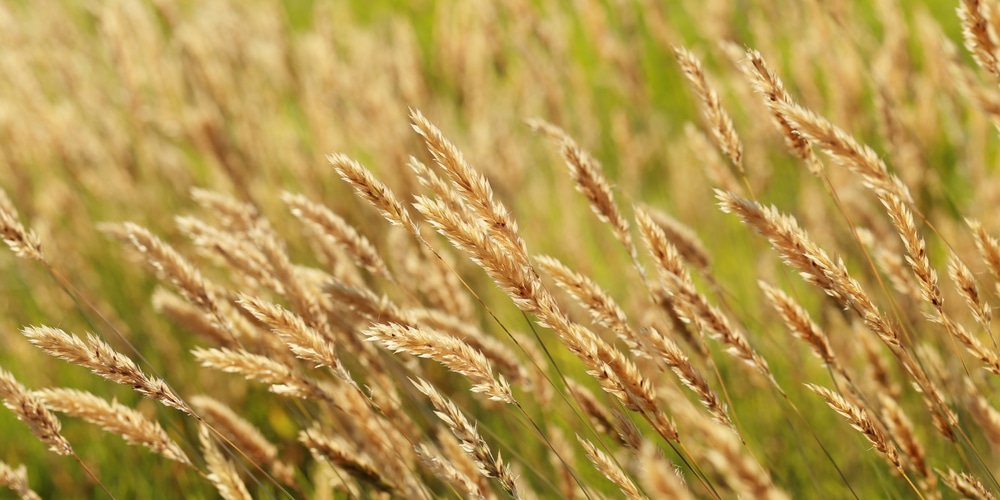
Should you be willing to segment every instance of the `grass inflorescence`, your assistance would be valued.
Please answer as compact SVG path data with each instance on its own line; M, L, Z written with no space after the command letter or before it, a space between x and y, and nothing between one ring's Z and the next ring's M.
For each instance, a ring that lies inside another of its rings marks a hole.
M991 311L1000 301L1000 175L997 170L1000 111L1000 5L994 0L941 2L657 1L525 1L323 2L154 0L146 2L10 2L0 6L0 239L0 370L0 485L19 497L155 497L171 490L190 498L873 498L993 498L1000 488L999 347Z

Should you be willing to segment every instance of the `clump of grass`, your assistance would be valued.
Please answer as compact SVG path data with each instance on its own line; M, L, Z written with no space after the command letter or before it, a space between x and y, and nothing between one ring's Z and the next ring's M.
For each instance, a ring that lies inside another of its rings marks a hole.
M0 254L0 394L6 407L0 483L21 497L154 496L169 486L188 497L643 498L947 497L994 498L1000 418L993 402L1000 363L992 312L1000 299L1000 225L990 212L1000 199L997 159L999 8L994 2L956 0L957 16L892 0L815 5L788 0L749 1L738 12L725 2L575 2L573 11L551 2L475 3L437 0L422 7L353 2L188 3L162 0L98 5L35 3L0 7L0 137L0 237L11 251Z

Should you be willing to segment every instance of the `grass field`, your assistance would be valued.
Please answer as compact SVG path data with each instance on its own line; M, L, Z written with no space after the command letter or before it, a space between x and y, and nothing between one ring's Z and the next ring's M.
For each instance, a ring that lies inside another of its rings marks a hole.
M1000 486L1000 354L991 315L1000 298L1000 141L1000 3L985 1L648 0L186 1L44 1L0 3L0 234L8 246L0 254L0 398L0 498L782 498L993 498Z

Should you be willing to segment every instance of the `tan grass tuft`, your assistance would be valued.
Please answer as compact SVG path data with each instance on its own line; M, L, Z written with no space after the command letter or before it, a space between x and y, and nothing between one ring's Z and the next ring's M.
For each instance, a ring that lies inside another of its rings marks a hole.
M733 194L715 191L723 211L737 214L746 223L768 238L785 263L798 270L806 280L818 286L845 306L854 309L862 319L868 329L875 333L890 349L919 388L940 432L951 440L955 437L950 428L958 422L957 416L948 406L943 394L928 377L921 365L902 347L897 327L880 312L860 285L848 272L843 262L839 260L835 263L822 249L815 245L792 217L781 214L773 207L764 207L757 202L737 197ZM951 333L961 339L971 339L959 327L952 323Z
M102 226L102 230L112 235L123 236L134 249L144 256L148 264L173 284L183 296L194 304L221 318L219 302L219 291L206 280L194 265L193 265L172 247L143 227L130 222L126 222L120 225L109 224Z
M885 319L858 282L850 275L842 260L834 261L822 248L818 247L800 227L794 217L782 214L774 207L765 207L757 202L738 197L730 193L715 191L723 212L736 214L741 220L766 237L787 265L799 271L803 278L858 313L870 329L888 345L900 345L898 330Z
M907 253L907 260L921 286L921 293L924 300L932 305L944 322L943 297L938 282L937 272L931 267L927 253L925 240L917 231L911 211L897 195L891 192L879 191L878 195L881 202L886 209L901 238Z
M526 254L526 245L517 232L517 226L509 209L496 197L488 180L467 162L462 152L442 134L440 130L422 115L420 111L411 109L410 116L414 129L424 140L428 150L432 155L437 163L449 176L468 207L485 222L490 231L496 235L501 244L508 247L515 254Z
M471 347L482 352L497 369L514 383L519 383L528 381L527 369L522 361L510 347L499 339L477 328L475 324L435 309L421 308L404 310L403 315L417 326L426 327L462 340Z
M1000 375L1000 359L995 352L982 344L979 340L968 333L962 325L951 319L944 309L944 300L938 282L937 272L931 267L926 251L926 242L917 231L910 211L895 194L880 191L878 194L881 201L886 208L903 241L907 254L907 259L921 287L922 298L933 306L936 315L929 320L943 326L949 334L964 344L970 353L982 361L991 372Z
M619 398L630 410L644 413L662 435L671 439L677 438L676 429L656 406L652 383L641 375L634 363L589 330L571 321L552 296L528 262L527 253L517 245L502 245L481 226L467 222L449 210L445 203L418 195L415 206L444 235L458 248L468 254L512 299L520 310L537 315L541 326L553 328L562 343L582 361L590 373L600 381L605 390Z
M860 143L848 133L817 114L794 103L778 101L774 106L775 111L800 134L828 154L838 163L861 176L865 186L875 190L880 190L897 196L903 203L912 204L913 199L906 185L895 175L890 173L878 154L868 146Z

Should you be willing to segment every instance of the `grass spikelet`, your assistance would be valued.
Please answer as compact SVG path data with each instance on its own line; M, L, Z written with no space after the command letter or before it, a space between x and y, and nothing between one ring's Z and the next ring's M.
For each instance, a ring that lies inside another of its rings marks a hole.
M329 162L346 182L352 186L357 194L378 209L383 217L391 223L419 235L418 228L406 209L398 200L391 190L383 183L379 181L365 167L340 152L326 156Z
M172 440L158 423L148 420L142 413L113 401L108 401L88 392L63 388L37 390L33 392L50 410L61 412L80 418L97 425L109 432L119 434L130 444L143 445L155 453L185 465L192 466L190 460L180 446Z
M633 261L637 262L637 252L630 233L628 220L622 215L614 200L613 192L603 172L601 164L588 152L583 149L567 134L556 126L533 119L528 124L537 130L543 130L556 144L570 172L570 177L574 181L576 188L589 202L591 209L600 221L610 225L615 236L628 251Z
M879 394L879 400L882 405L882 421L885 422L886 428L894 442L898 444L907 462L912 470L921 476L920 488L931 496L938 480L928 466L925 448L914 432L914 426L903 410L892 397L885 394Z
M476 429L452 401L443 396L427 381L421 379L416 381L411 380L418 390L428 397L435 409L435 413L461 442L465 452L472 456L479 467L481 473L487 477L495 478L504 490L515 498L519 498L516 482L509 465L504 464L499 454L494 458L488 445L480 436Z
M41 498L36 492L31 489L28 482L27 473L25 466L21 465L15 469L6 463L0 460L0 485L8 487L23 500L40 500Z
M273 278L282 286L283 294L295 311L311 326L322 332L328 331L328 318L319 301L317 296L299 276L288 255L284 243L280 238L268 225L259 224L249 232L250 238L266 258L270 266Z
M838 163L856 173L862 177L864 185L874 190L879 190L894 194L904 203L912 204L913 200L908 188L896 175L890 173L886 165L872 148L862 144L849 134L826 119L805 108L791 102L778 101L774 105L775 111L800 134L815 144Z
M332 401L332 397L328 394L314 381L296 373L292 367L265 356L255 354L240 350L220 349L207 349L197 348L191 352L202 366L213 368L229 373L237 373L243 375L248 379L271 385L270 390L276 393L306 399L315 399Z
M471 347L481 352L497 368L498 372L503 374L516 384L528 380L527 370L518 356L513 350L500 340L478 329L468 322L434 309L418 308L406 310L403 315L418 326L426 327L462 340Z
M437 477L457 488L459 492L467 498L479 500L485 500L486 497L484 493L474 481L458 469L443 457L437 455L425 444L421 443L416 446L415 450L422 463Z
M985 332L991 332L992 312L992 307L980 294L971 270L960 260L955 255L949 256L948 267L949 276L955 284L959 293L965 301L971 311L977 323L982 327Z
M995 495L986 488L979 479L965 472L958 473L949 468L947 476L943 477L943 482L958 494L970 499L977 500L992 500L996 498Z
M199 428L199 437L202 447L203 455L209 472L208 478L215 486L221 496L226 500L250 500L251 497L234 464L227 459L216 443L209 428L203 424Z
M973 419L977 424L983 435L994 449L1000 449L1000 411L998 411L984 398L976 388L972 381L967 379L965 382L966 396L966 407Z
M996 33L990 31L990 22L985 14L988 6L977 0L961 0L957 9L962 28L962 33L965 46L972 55L978 65L1000 79L1000 63L998 63Z
M0 396L4 401L4 405L14 413L18 419L25 423L36 438L48 447L50 451L60 455L72 455L73 451L69 442L60 434L61 426L59 421L45 406L43 401L29 391L15 379L13 375L4 369L0 369Z
M846 419L852 427L859 431L874 448L885 457L887 461L897 469L902 471L902 463L895 446L890 442L888 438L880 429L866 410L851 403L838 394L826 388L812 384L806 384L807 388L824 398L829 406Z
M18 212L4 191L0 187L0 236L17 256L24 258L45 262L46 260L41 247L41 241L35 232L25 228L18 219Z
M339 378L349 383L353 383L352 379L337 354L333 341L323 336L320 332L306 324L301 317L277 305L255 297L241 295L238 299L238 303L258 320L265 324L286 343L294 354L300 358L318 365L330 367Z
M650 443L645 443L640 452L640 461L642 465L639 474L640 482L646 491L654 497L667 498L675 498L679 500L689 500L694 498L682 479L672 465L661 456L655 446Z
M978 220L972 219L966 219L966 222L972 231L976 241L976 245L982 259L986 263L991 275L995 281L996 293L1000 296L1000 240L992 236L986 231Z
M921 286L921 294L924 300L932 305L944 322L943 298L938 283L938 277L936 271L931 267L926 248L926 242L919 234L914 223L912 213L898 196L893 193L881 191L878 194L881 202L886 209L902 240L907 253L907 261L911 266L913 272Z
M765 207L756 202L738 197L730 193L717 191L716 195L724 212L736 214L745 223L767 238L786 264L799 271L803 278L858 313L873 332L888 345L900 345L899 335L894 326L887 322L858 281L851 276L841 260L835 261L821 248L814 243L793 217L781 214L773 207Z
M704 418L704 414L687 401L678 401L673 405L674 413L683 427L692 429L692 433L701 435L705 443L704 447L694 453L697 460L713 469L713 476L719 479L711 483L717 487L725 487L737 494L777 500L789 498L787 494L773 482L767 470L752 456L748 454L746 447L732 428L718 423L714 420ZM662 398L673 401L683 397L675 391L665 388Z
M516 405L510 386L503 377L495 378L489 362L484 355L459 339L426 329L414 328L394 323L374 325L361 333L370 341L378 341L390 350L432 359L441 363L454 372L464 375L473 383L472 392L483 393L490 399Z
M684 74L688 79L703 105L703 110L713 136L719 149L726 155L741 174L745 175L743 164L743 147L731 118L724 108L716 90L709 85L703 70L701 62L696 55L685 47L674 47L674 54Z
M129 221L120 225L105 225L103 229L111 235L125 235L127 243L144 256L148 264L173 284L183 296L194 304L217 316L221 317L218 295L218 291L206 281L198 269L173 248L145 228Z
M730 193L716 191L723 212L735 213L745 223L767 237L784 262L799 271L806 280L822 289L845 306L854 309L864 322L867 328L876 334L888 347L919 388L940 432L951 440L955 437L950 428L957 423L957 416L948 406L942 392L930 379L911 354L902 348L898 328L882 314L856 280L851 277L842 261L834 262L822 249L815 245L792 217L781 214L773 207L764 207L757 202L736 197ZM952 327L949 331L958 338L971 341L958 324L950 323Z
M551 256L536 256L535 259L544 271L552 277L560 287L576 299L583 307L587 309L595 323L610 329L634 351L643 352L642 341L629 324L624 310L617 304L615 300L596 283L589 278L572 270Z
M350 445L341 438L328 436L316 429L311 429L307 431L300 431L299 440L314 453L326 459L333 465L345 471L354 477L381 491L392 492L397 490L370 458L351 449Z
M96 374L115 383L129 386L141 394L165 405L193 415L187 404L161 379L148 376L128 357L114 350L105 342L93 334L88 333L86 344L79 338L60 329L44 326L23 328L22 332L30 342L48 354L63 360L89 369Z
M641 493L636 485L615 462L612 458L589 441L582 438L578 434L577 439L583 447L588 458L599 472L615 484L628 499L645 499L647 497Z
M926 243L916 230L910 210L892 193L880 192L879 197L888 212L902 239L907 252L907 259L921 287L921 295L925 301L932 305L936 315L930 321L941 324L949 334L964 344L970 352L984 363L991 372L1000 375L1000 359L994 351L987 348L977 339L968 333L962 325L954 321L944 310L944 300L938 284L937 273L931 266L926 253Z
M411 110L410 115L414 130L423 138L428 149L439 166L448 174L462 197L474 213L485 222L491 233L495 234L502 245L508 246L515 255L526 253L526 245L517 232L517 225L507 207L497 199L488 180L465 160L464 154L442 134L440 130L428 120L417 110Z
M672 304L679 317L688 322L693 323L701 334L715 337L728 346L727 352L740 359L753 368L771 382L775 381L767 363L752 347L743 332L733 326L721 310L709 303L708 299L697 290L675 247L667 241L664 233L643 210L638 209L636 213L643 239L655 258L662 278L673 300Z
M305 196L285 192L281 195L283 201L288 205L295 216L314 229L316 233L330 238L343 248L357 263L376 276L391 280L392 278L387 267L369 240L352 227L342 218L324 206L309 200Z
M701 271L707 271L710 266L711 258L703 243L692 229L664 212L648 206L643 206L643 213L656 223L663 232L666 240L673 244L685 261Z
M701 373L691 362L675 342L653 330L649 335L655 339L653 343L657 346L657 351L665 362L674 372L684 385L695 392L703 406L708 410L716 421L735 430L735 426L729 415L726 407Z
M206 421L212 425L214 429L220 432L254 463L261 465L271 465L277 472L282 470L281 464L276 462L278 455L278 448L266 438L254 425L237 414L228 406L219 401L208 396L198 395L190 398L191 404ZM284 477L283 482L290 483L292 478Z
M813 321L808 312L784 292L762 281L758 281L759 285L768 300L781 316L792 335L806 342L817 356L828 366L849 381L850 377L838 361L825 332Z
M613 416L607 408L602 404L599 401L591 391L573 379L568 377L566 380L566 387L570 394L580 407L582 411L589 419L595 430L604 434L611 435L615 428Z
M765 103L771 113L772 117L790 150L797 156L806 162L808 168L813 175L820 175L823 167L808 143L785 118L778 109L777 103L791 103L792 99L781 80L768 66L758 50L750 49L746 51L747 60L740 66L753 84L756 91L765 97Z

